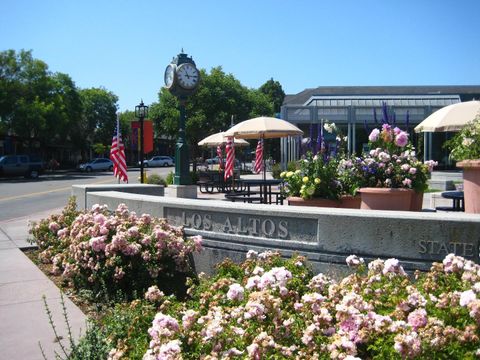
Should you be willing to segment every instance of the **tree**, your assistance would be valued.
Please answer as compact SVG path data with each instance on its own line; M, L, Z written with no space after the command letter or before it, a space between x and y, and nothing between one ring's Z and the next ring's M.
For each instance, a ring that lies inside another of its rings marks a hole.
M18 54L13 50L8 50L0 53L0 115L3 126L16 135L26 140L36 137L45 129L49 114L53 111L54 107L49 98L49 94L52 86L49 76L48 67L44 62L33 58L31 52L22 50Z
M103 88L80 89L80 96L82 100L83 110L82 128L81 130L84 140L88 139L88 144L99 143L109 145L111 142L116 125L116 117L118 96Z
M273 104L273 108L275 113L279 113L285 97L285 93L281 85L278 81L275 81L271 78L259 88L259 91L266 95L269 99L272 104Z
M82 110L82 104L75 84L68 75L60 73L51 74L48 70L48 66L42 61L33 58L31 52L22 50L18 54L13 50L9 50L0 53L0 118L2 133L9 131L23 140L29 142L34 139L44 145L57 145L67 142L74 133L74 124L79 121Z

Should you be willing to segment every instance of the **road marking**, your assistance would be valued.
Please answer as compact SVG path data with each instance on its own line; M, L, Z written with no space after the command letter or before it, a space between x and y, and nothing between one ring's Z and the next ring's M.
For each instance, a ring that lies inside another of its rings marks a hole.
M67 187L59 188L52 190L43 191L39 192L20 195L8 197L0 198L0 203L1 201L18 200L16 199L31 197L55 192L64 191L70 189L75 184L73 184ZM113 181L110 179L106 180L102 180L97 182L94 182L87 185L96 184L107 183Z

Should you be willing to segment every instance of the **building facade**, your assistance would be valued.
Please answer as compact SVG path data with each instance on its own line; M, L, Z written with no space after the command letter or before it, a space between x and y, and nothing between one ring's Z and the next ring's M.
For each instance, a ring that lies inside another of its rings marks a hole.
M480 86L335 86L307 89L297 94L286 96L281 111L281 118L294 124L304 131L303 138L309 138L313 141L317 138L319 129L323 122L327 121L335 123L343 135L347 135L347 146L350 153L360 154L368 142L368 136L370 131L381 123L385 104L389 119L398 127L409 132L411 139L415 145L420 156L425 160L430 159L437 160L441 168L449 168L454 166L448 157L448 152L442 148L443 143L454 135L451 133L414 133L413 128L431 114L441 108L448 105L469 100L480 99ZM284 167L288 161L297 160L305 150L300 137L281 139L281 160Z

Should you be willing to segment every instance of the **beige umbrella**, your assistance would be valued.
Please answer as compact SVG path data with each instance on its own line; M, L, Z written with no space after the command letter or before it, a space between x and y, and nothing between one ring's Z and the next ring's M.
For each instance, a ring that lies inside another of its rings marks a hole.
M302 135L304 132L294 125L284 120L270 117L258 117L252 119L246 120L235 125L224 133L225 136L235 136L236 138L247 139L260 139L277 138Z
M225 132L225 136L234 136L238 138L251 139L259 139L278 138L290 136L298 136L303 134L303 131L294 125L284 120L270 117L258 117L252 119L246 120L237 124ZM265 156L263 156L264 163L263 170L263 178L266 179L266 175ZM262 150L262 156L263 154L263 148Z
M415 132L436 132L459 131L468 123L474 120L476 116L480 114L480 101L468 101L449 105L438 110L429 116L414 128Z
M221 132L210 135L199 142L198 143L199 146L216 146L224 144L227 141L224 135L224 132ZM248 142L242 139L240 139L234 138L234 145L237 146L248 146L249 144Z

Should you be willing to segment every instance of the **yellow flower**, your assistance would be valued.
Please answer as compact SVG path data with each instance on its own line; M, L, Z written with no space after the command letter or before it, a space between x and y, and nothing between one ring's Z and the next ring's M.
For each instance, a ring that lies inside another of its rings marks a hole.
M314 183L318 185L319 184L321 183L321 179L319 178L315 178L314 181Z
M287 172L283 171L285 172L281 172L280 175L280 177L283 178L286 176Z
M301 173L301 169L300 171L299 169L295 171L295 174L300 174Z
M287 171L286 177L288 178L292 176L293 174L292 170L291 172L290 170L288 173Z
M305 177L303 177L302 181L304 182L302 183L306 183L310 180L309 179L306 175Z

